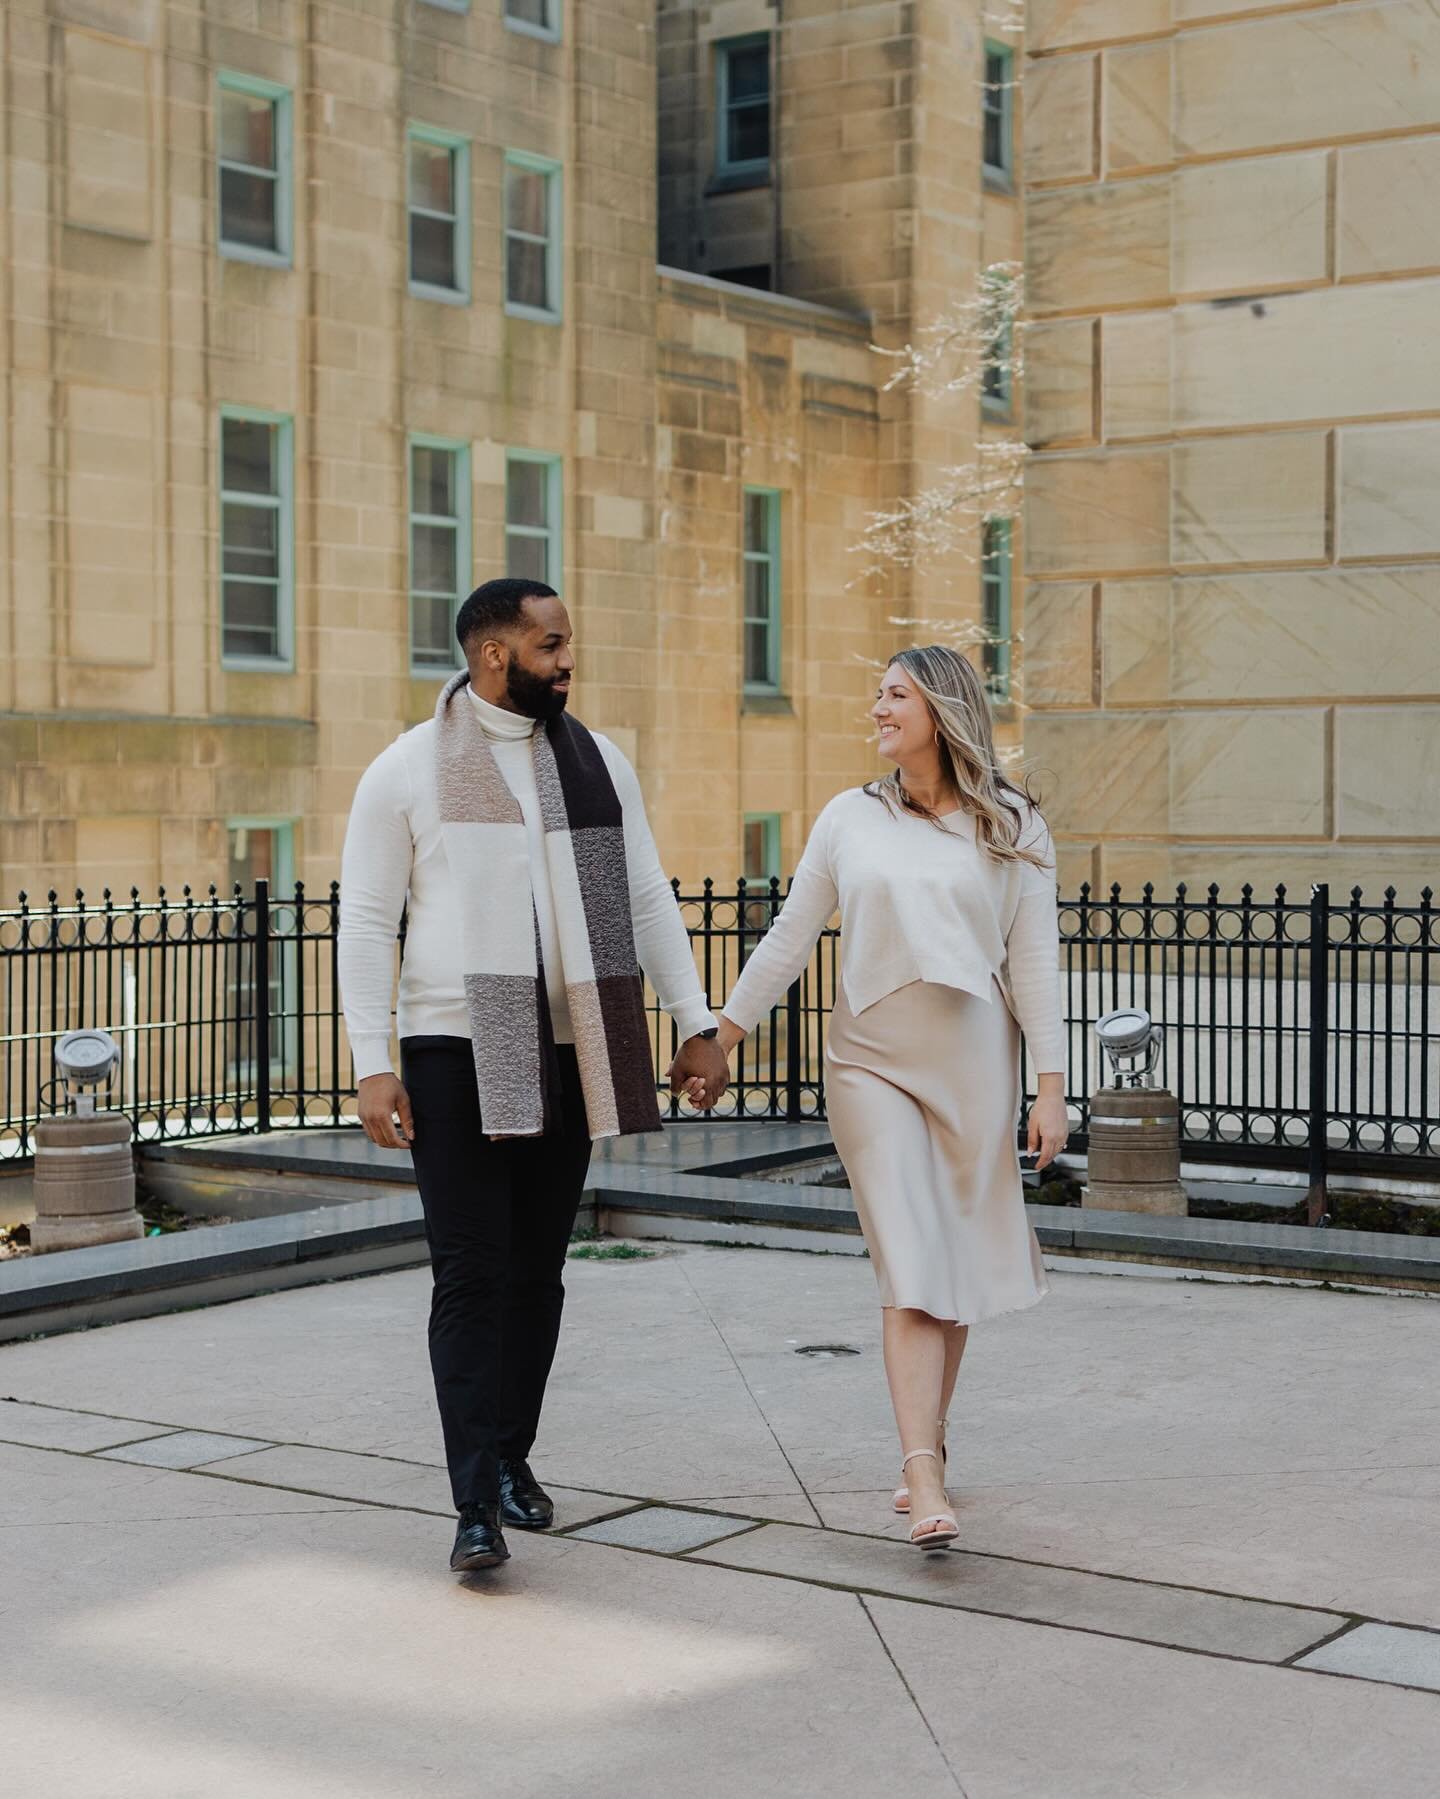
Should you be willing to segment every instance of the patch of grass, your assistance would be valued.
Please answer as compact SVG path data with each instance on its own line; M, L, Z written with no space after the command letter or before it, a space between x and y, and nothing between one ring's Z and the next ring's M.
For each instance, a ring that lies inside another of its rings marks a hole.
M569 1251L569 1259L620 1261L629 1261L654 1258L656 1252L631 1243L621 1242L603 1244L592 1240L577 1243Z
M1329 1195L1330 1228L1339 1231L1362 1231L1428 1237L1440 1236L1440 1208L1413 1204L1384 1196L1338 1192L1332 1190ZM1304 1198L1289 1208L1191 1198L1188 1209L1191 1217L1302 1226L1308 1225L1308 1208Z

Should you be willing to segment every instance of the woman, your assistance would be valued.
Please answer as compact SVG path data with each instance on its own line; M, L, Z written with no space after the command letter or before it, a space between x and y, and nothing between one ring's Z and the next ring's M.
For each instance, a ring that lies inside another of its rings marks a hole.
M1034 1303L1047 1289L1038 1246L1025 1214L1018 1158L1019 1028L1023 1028L1039 1087L1028 1121L1028 1144L1044 1168L1064 1146L1067 1135L1054 869L1050 834L1027 794L999 773L987 701L974 668L956 651L941 646L902 651L885 673L872 714L893 773L832 799L816 823L783 910L751 958L723 1010L719 1040L727 1054L754 1028L807 963L821 929L839 908L843 964L826 1049L826 1089L832 1134L848 1175L880 1291L885 1365L900 1438L903 1480L894 1507L913 1514L911 1540L923 1549L938 1549L959 1535L942 1480L945 1422L970 1324Z

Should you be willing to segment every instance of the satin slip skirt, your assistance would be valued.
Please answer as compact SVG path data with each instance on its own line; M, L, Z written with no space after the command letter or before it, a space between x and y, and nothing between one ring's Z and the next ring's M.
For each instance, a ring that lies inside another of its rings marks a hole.
M913 982L855 1015L838 991L825 1053L827 1109L835 1146L846 1169L884 1307L915 1308L943 1320L969 1324L1034 1304L1048 1290L1040 1250L1025 1212L1016 1142L1020 1106L1019 1029L996 980L989 1000L935 983Z

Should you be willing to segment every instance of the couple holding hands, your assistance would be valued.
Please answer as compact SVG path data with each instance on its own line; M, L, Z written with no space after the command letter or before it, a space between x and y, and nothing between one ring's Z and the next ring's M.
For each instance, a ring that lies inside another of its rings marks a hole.
M730 1053L799 975L828 919L840 912L842 968L825 1050L826 1106L880 1288L885 1364L900 1440L902 1483L893 1497L920 1549L942 1548L959 1534L944 1488L945 1421L970 1325L1037 1301L1047 1283L1024 1208L1017 1150L1020 1028L1039 1078L1027 1135L1042 1167L1063 1148L1067 1131L1053 854L1047 828L1026 793L999 773L985 691L968 660L946 647L903 650L884 672L871 714L890 773L830 801L817 820L779 917L749 959L719 1018L713 1017L626 758L566 712L574 666L569 615L549 586L506 578L479 586L458 612L457 635L467 666L442 688L434 719L404 734L368 767L356 792L343 852L339 971L363 1125L373 1143L412 1152L434 1275L428 1340L458 1525L450 1566L461 1573L507 1560L504 1527L546 1529L554 1508L527 1464L560 1331L564 1262L595 1139L660 1128L640 969L683 1039L669 1078L703 1110L724 1095ZM397 1079L389 1051L396 934L403 913L406 929L396 1015L403 1067Z

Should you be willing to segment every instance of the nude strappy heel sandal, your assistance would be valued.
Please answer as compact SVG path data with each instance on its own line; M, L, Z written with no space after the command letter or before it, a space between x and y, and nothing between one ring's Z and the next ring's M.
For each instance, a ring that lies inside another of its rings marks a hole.
M943 1510L928 1515L912 1524L909 1542L924 1551L943 1548L955 1541L959 1534L958 1525L952 1512ZM909 1451L902 1463L902 1473L911 1460L923 1457L939 1461L939 1457L931 1450ZM925 1530L926 1525L939 1525L939 1529Z
M907 1485L901 1484L894 1492L892 1500L894 1512L907 1515L910 1509L909 1489ZM937 1421L939 1451L942 1463L948 1463L948 1453L946 1445L946 1420L942 1419Z

